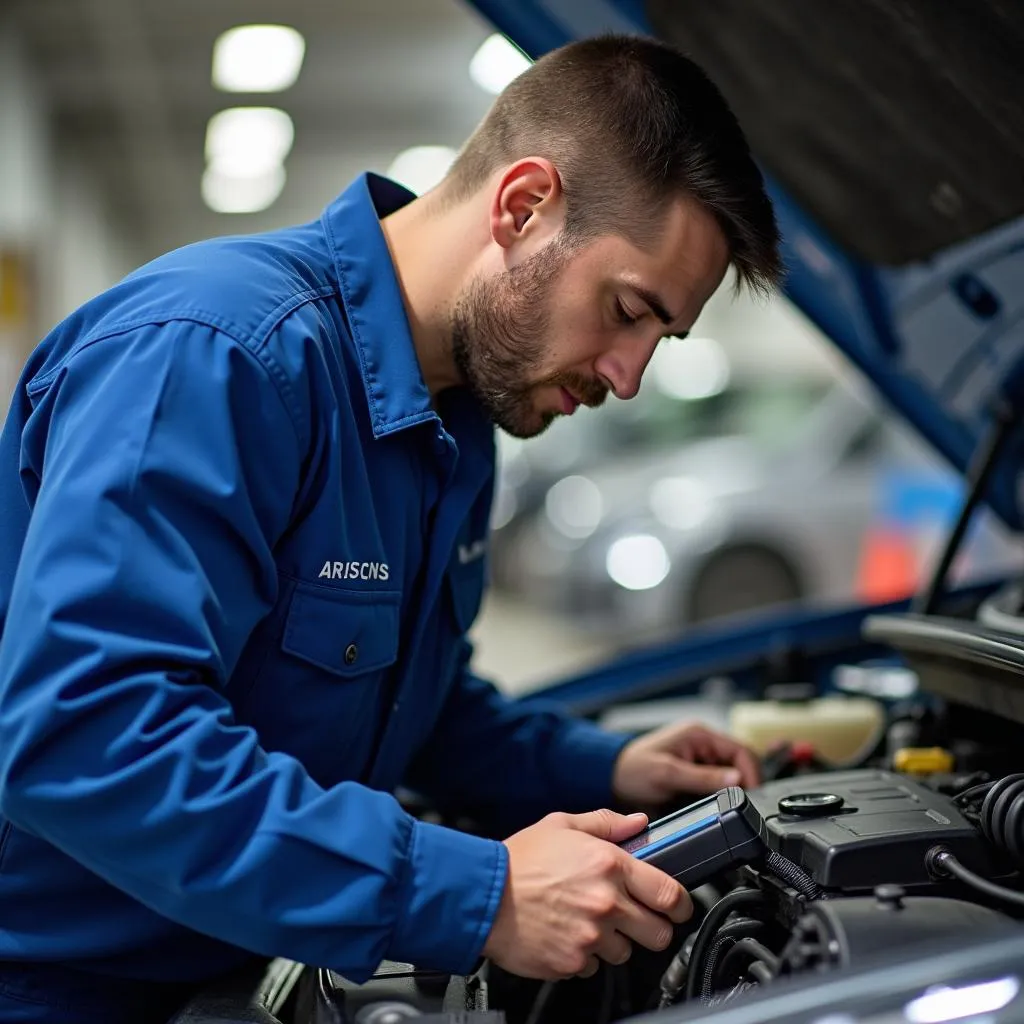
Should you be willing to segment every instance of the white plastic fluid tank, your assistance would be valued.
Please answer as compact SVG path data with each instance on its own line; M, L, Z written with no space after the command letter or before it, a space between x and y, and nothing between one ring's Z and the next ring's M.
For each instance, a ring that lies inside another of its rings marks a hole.
M733 704L729 713L729 732L761 756L782 742L806 742L812 744L821 759L835 765L851 762L872 748L879 738L885 724L884 710L880 703L869 698L830 696L806 701L739 701Z

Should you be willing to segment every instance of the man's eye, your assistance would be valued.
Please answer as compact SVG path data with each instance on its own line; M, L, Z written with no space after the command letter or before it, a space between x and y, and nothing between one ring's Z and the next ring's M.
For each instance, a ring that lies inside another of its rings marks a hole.
M617 319L622 323L631 326L637 323L639 318L633 315L627 310L618 298L615 301Z

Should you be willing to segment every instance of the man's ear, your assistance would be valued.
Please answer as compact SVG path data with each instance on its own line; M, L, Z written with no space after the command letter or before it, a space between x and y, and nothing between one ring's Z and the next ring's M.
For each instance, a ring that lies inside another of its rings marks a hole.
M539 247L559 232L564 218L564 201L559 173L553 163L545 158L536 157L521 159L507 168L498 181L490 206L490 228L493 241L508 251L528 238Z

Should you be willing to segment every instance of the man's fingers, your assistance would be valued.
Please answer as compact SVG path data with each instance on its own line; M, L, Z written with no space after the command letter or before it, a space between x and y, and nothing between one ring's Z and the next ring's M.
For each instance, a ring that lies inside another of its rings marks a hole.
M752 787L760 785L760 768L758 760L750 749L730 737L711 731L706 731L696 739L701 762L734 767L740 774L739 786Z
M577 976L583 978L589 978L596 974L600 967L600 961L596 955L591 955L588 960L587 965Z
M667 917L646 908L633 900L625 900L617 924L618 929L622 934L645 948L656 952L664 950L670 943L674 934L671 922Z
M675 760L673 767L673 781L675 788L682 792L702 795L715 792L726 787L740 785L742 776L739 768L694 764L687 761Z
M625 876L627 892L637 902L677 923L681 923L689 919L693 912L692 900L683 886L669 875L654 866L632 858L628 863Z
M585 813L565 816L568 827L611 842L620 842L635 835L645 827L648 819L644 813L635 813L627 815L620 814L607 809L603 809Z
M733 759L733 763L740 772L741 776L740 785L746 788L752 788L760 785L761 777L760 764L754 753L745 747L740 746Z
M632 945L627 938L617 932L603 936L595 951L600 960L613 966L617 966L626 963L630 958L632 951Z

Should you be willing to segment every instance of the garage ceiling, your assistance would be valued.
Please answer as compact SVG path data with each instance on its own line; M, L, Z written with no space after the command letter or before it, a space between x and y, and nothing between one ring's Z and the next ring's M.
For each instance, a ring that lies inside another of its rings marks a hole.
M4 5L24 36L54 112L59 153L79 153L109 196L112 214L147 255L208 235L261 230L311 218L361 170L385 170L398 151L416 144L460 145L493 99L468 79L468 60L493 28L461 0L7 0ZM266 212L254 215L217 215L206 209L200 195L206 123L217 110L236 105L277 105L288 111L295 123L295 144L287 162L288 182L280 199ZM306 36L306 56L299 82L285 93L228 95L214 88L210 80L212 48L219 33L235 25L260 22L290 24Z

